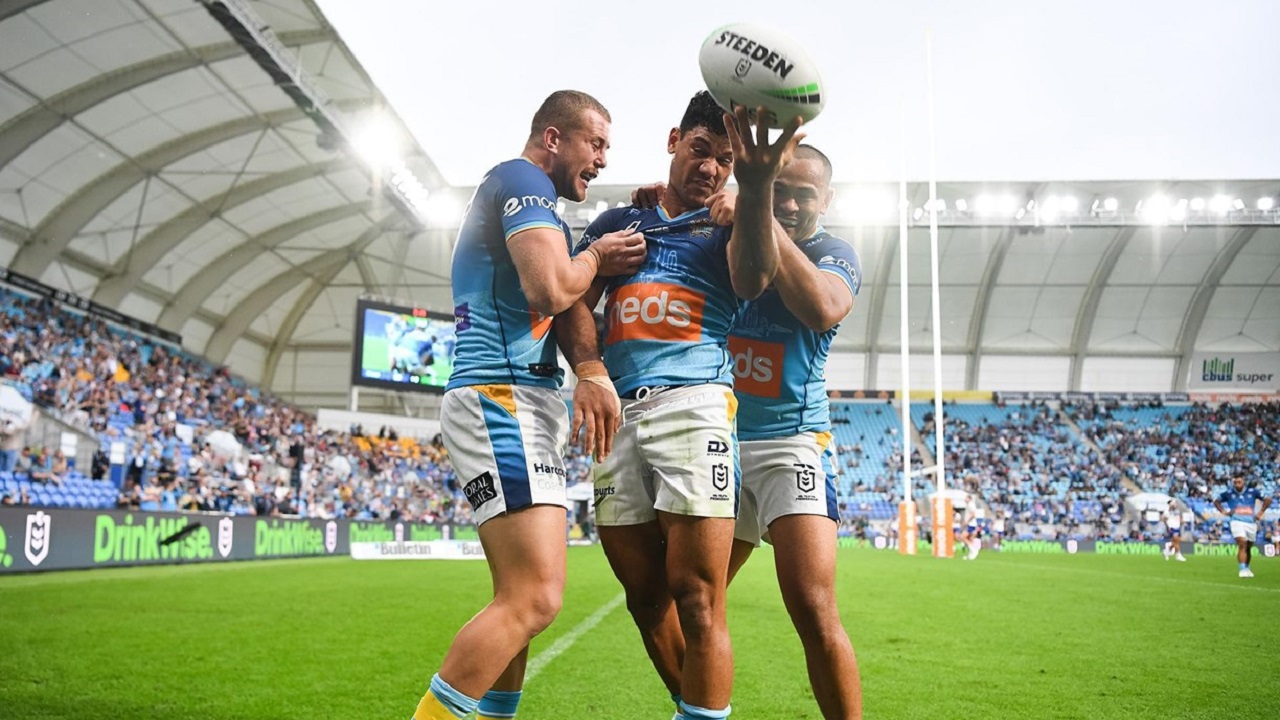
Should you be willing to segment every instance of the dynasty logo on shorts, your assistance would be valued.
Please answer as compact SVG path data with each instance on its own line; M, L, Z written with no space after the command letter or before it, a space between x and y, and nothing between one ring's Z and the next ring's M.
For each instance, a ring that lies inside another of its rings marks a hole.
M718 456L728 456L730 449L729 444L722 441L713 439L708 442L707 451L707 455Z
M466 484L463 489L465 495L473 508L477 509L485 503L497 497L491 473L487 471Z
M733 357L733 371L735 378L735 390L759 397L778 398L781 393L785 348L784 344L743 338L738 336L730 336L728 340L729 350Z
M619 287L610 298L609 305L611 309L606 344L629 340L651 340L673 342L697 342L701 339L703 313L706 300L705 295L684 286L665 283L633 283Z

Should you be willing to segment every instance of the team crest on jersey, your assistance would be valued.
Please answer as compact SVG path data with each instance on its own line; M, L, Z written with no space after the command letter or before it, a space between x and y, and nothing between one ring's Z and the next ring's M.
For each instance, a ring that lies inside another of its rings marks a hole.
M797 469L796 474L797 489L804 493L813 492L816 487L816 471L814 467L806 464L794 464Z
M729 469L727 465L722 463L717 463L712 466L712 483L715 488L720 491L725 491L729 483Z

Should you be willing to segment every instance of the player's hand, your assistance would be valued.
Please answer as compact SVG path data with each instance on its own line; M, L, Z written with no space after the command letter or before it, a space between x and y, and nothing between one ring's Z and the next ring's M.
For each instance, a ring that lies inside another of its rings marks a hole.
M712 220L719 226L730 226L733 222L737 196L735 191L724 189L708 198L704 205L709 209Z
M631 205L646 209L652 209L657 207L666 188L665 182L657 182L652 184L642 186L632 191L631 198Z
M570 437L570 442L577 441L580 430L583 435L582 443L584 452L591 455L596 462L602 461L611 453L613 440L622 420L620 400L607 375L597 375L586 377L580 377L574 391L573 400L574 411Z
M644 235L636 230L624 230L605 234L589 246L597 252L599 263L597 277L608 277L628 275L634 274L646 259L647 247Z
M799 116L792 118L783 129L782 133L776 143L770 144L768 138L768 123L757 124L754 135L746 106L738 106L733 114L724 114L724 121L731 143L734 159L734 175L740 185L761 188L772 182L779 172L790 162L799 143L804 139L805 135L797 132L804 120ZM768 117L768 110L761 106L756 113L759 118Z

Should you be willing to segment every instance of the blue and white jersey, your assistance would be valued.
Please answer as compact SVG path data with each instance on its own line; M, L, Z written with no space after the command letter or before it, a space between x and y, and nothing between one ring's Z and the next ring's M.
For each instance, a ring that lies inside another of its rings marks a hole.
M1254 488L1248 487L1238 492L1231 487L1219 495L1219 500L1226 509L1232 521L1255 523L1255 511L1256 503L1262 499L1262 494Z
M787 309L779 292L771 287L760 297L747 303L731 333L729 344L734 359L735 391L739 399L738 428L740 440L755 440L830 430L829 407L824 372L830 346L838 331L839 325L820 333L808 328ZM857 253L850 244L819 227L815 235L797 244L807 257L822 271L839 277L856 297L860 289L862 273Z
M557 196L552 182L542 170L523 158L500 163L485 176L468 205L455 247L452 262L452 285L456 332L454 368L446 389L487 384L509 384L557 388L563 383L563 372L558 365L554 343L549 342L552 318L543 316L530 308L506 243L512 236L526 229L543 227L564 232L567 253L572 244L569 227L556 212Z
M726 249L732 230L715 225L705 207L671 219L664 210L629 207L605 211L589 226L574 253L582 251L604 234L633 227L645 235L648 256L638 272L631 276L610 278L606 287L606 330L603 358L618 392L625 395L641 387L689 385L711 383L733 385L732 366L728 348L728 333L742 305L731 286Z

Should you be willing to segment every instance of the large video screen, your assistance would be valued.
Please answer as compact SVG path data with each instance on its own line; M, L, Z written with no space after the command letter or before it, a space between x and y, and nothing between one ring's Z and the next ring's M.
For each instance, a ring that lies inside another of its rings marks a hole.
M356 331L352 379L352 385L411 391L443 392L453 369L453 357L456 340L454 319L452 315L361 299L357 303Z

